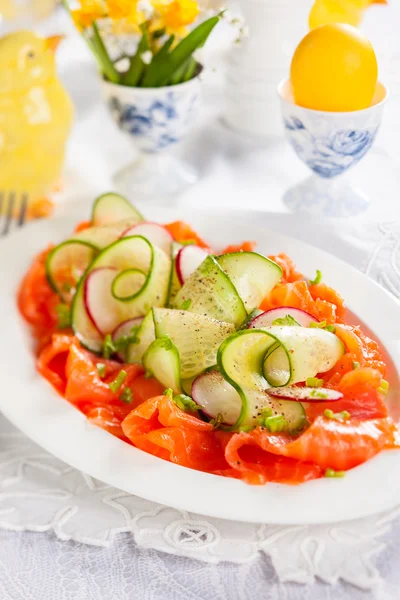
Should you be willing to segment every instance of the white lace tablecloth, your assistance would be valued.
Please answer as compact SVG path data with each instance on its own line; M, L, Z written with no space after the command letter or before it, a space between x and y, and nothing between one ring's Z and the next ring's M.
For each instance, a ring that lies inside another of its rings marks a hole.
M378 600L393 600L400 597L400 520L395 512L342 525L282 528L233 523L191 515L144 501L104 486L52 458L0 418L0 600L361 600L366 597ZM208 74L205 86L206 101L202 124L181 150L199 168L201 180L176 201L177 213L180 205L225 206L232 210L245 207L249 210L248 218L310 242L347 260L400 298L400 225L397 220L400 189L399 149L396 141L400 131L400 116L396 113L400 95L400 58L399 39L393 23L400 18L400 6L391 4L386 22L381 13L375 12L368 25L381 52L383 68L394 97L376 147L354 171L354 178L371 194L372 206L364 218L338 223L299 219L283 212L282 191L308 173L282 140L261 149L223 129L216 119L222 108L221 70ZM65 178L65 190L59 200L58 213L85 217L93 196L112 187L111 175L134 153L129 143L115 130L101 101L97 75L83 43L77 39L68 40L60 56L60 70L77 106L77 123L69 147ZM57 30L69 27L62 18ZM54 32L54 22L44 26Z

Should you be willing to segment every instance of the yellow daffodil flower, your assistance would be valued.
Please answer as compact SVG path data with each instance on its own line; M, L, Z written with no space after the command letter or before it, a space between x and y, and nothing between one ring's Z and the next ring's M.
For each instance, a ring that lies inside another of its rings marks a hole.
M93 22L98 19L102 18L106 16L106 10L104 4L101 0L81 0L80 5L80 9L74 10L71 11L72 18L76 27L80 30L90 27Z
M167 31L179 35L186 33L186 27L194 22L200 11L200 10L197 0L156 0L151 3L160 15L159 25L162 22Z

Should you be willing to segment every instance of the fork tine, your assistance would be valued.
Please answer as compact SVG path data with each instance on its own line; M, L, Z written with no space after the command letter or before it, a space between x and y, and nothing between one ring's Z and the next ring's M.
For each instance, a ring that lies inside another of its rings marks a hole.
M7 209L7 212L5 216L5 223L3 228L2 235L5 236L8 232L9 231L12 220L14 206L15 200L15 193L10 191Z
M28 200L28 196L25 192L22 196L21 202L21 206L19 215L17 223L17 226L20 227L24 224L27 210Z

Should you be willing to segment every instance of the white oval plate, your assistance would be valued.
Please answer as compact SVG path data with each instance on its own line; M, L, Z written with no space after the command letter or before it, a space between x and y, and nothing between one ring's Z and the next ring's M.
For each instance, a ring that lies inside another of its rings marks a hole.
M112 486L158 503L204 515L232 520L274 524L313 524L353 519L391 508L400 503L400 451L387 451L347 473L344 479L320 479L297 486L270 484L260 487L247 485L240 481L198 472L172 464L140 451L87 422L83 414L58 395L42 377L37 374L29 331L18 313L15 301L18 285L33 256L51 242L57 242L68 236L75 223L70 220L52 220L27 226L1 243L2 278L0 304L0 322L1 340L0 349L1 383L0 409L11 422L42 447L70 465ZM390 378L392 397L399 398L400 334L400 304L393 297L352 267L330 255L296 240L248 223L243 213L207 213L179 210L179 215L167 209L154 207L146 211L148 218L164 222L178 218L192 222L200 233L218 247L245 239L258 240L258 251L266 254L286 252L293 257L301 271L311 276L318 267L323 270L325 280L343 294L351 310L374 331L386 348L392 359Z

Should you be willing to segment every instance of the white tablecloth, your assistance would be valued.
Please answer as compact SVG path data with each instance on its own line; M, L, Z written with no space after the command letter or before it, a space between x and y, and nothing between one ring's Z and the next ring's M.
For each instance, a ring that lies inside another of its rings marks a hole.
M267 211L275 213L287 211L281 202L282 193L289 186L307 175L306 169L295 157L284 141L276 141L265 147L256 148L253 141L241 139L221 126L218 119L223 107L221 70L207 75L205 86L206 102L201 125L181 150L200 170L200 182L176 200L176 205L225 206L230 209L246 208L250 211L266 211L265 222L324 247L355 264L396 293L400 291L400 280L390 264L390 258L397 255L399 228L390 222L398 218L398 200L400 193L399 147L397 140L400 134L400 53L397 23L400 18L400 7L392 1L389 9L371 9L366 26L381 56L382 72L394 94L376 147L354 171L354 181L370 193L372 204L364 218L379 221L380 225L368 225L356 220L338 228L334 224L314 235L312 227L288 216L287 221L276 215L269 217ZM364 566L369 574L368 587L376 583L374 591L364 592L341 582L332 587L320 582L312 586L313 576L320 571L311 568L307 587L296 584L279 582L269 559L263 556L248 564L226 564L212 565L136 547L132 537L122 533L108 549L57 540L53 534L0 531L0 600L129 600L133 599L166 600L206 599L231 600L301 600L358 600L366 597L387 600L399 598L400 572L400 522L395 520L394 529L383 536L381 552L375 562L378 572L368 564ZM69 146L64 191L59 198L58 213L86 215L93 196L112 187L112 175L134 152L130 143L115 130L100 99L100 86L93 64L83 43L76 38L66 41L60 56L60 70L77 106L77 123ZM319 548L316 542L314 558L317 562ZM59 27L69 28L62 18ZM379 584L378 570L385 582ZM218 38L214 39L213 50L218 46ZM54 23L43 28L54 29Z

